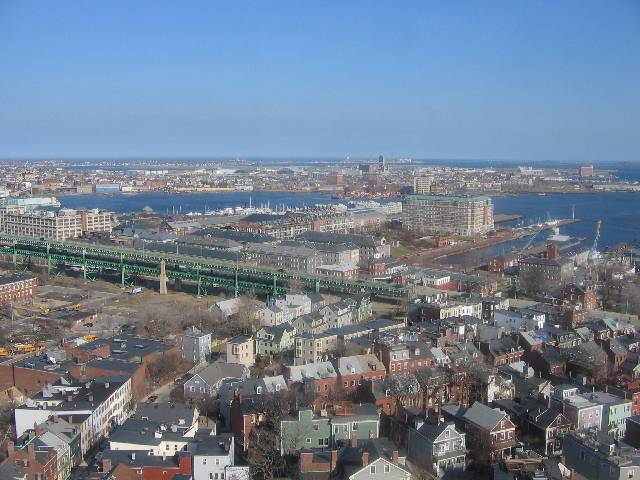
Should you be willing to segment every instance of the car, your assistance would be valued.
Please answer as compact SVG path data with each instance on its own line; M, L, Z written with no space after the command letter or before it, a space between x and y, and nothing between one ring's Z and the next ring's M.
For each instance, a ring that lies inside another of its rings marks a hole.
M156 395L152 395L147 399L147 403L154 403L158 398L158 396Z

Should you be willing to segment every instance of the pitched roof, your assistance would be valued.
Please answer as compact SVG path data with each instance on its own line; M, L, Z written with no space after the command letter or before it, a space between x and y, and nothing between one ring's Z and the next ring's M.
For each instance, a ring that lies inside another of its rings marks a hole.
M506 416L505 412L498 409L493 409L477 401L464 413L463 418L467 421L487 430L492 430Z

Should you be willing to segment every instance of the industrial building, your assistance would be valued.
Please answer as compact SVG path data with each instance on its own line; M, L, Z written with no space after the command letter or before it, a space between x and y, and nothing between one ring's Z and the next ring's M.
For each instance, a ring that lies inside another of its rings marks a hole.
M52 211L14 212L6 213L3 218L2 231L10 235L59 240L63 240L81 237L87 233L104 232L110 233L112 229L112 213L96 209L86 211L69 209L61 209L56 212Z

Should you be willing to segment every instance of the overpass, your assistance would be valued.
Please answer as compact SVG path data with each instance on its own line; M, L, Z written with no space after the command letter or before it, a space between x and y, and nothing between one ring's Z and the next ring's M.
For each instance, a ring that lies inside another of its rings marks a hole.
M146 251L130 248L73 241L58 241L25 237L15 237L0 233L0 254L9 257L15 268L23 264L28 264L35 259L46 267L49 273L61 266L81 270L85 279L89 280L99 273L119 274L122 288L130 284L133 275L159 278L161 293L166 292L166 284L168 280L195 282L199 296L207 294L207 289L222 288L233 291L236 296L243 291L258 291L279 294L292 290L303 289L351 294L366 294L380 298L393 299L407 298L408 292L407 287L372 281L344 280L329 276L250 265L237 261L220 260L191 255L185 255L154 251Z

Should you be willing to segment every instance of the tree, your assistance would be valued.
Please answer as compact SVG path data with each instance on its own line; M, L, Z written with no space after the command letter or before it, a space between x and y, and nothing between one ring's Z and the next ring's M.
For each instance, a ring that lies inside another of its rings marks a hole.
M159 384L185 371L186 364L179 354L170 354L168 355L164 355L148 365L147 370L149 377L153 382L155 384Z
M524 273L520 275L521 282L522 288L527 295L533 298L537 297L542 294L546 292L547 288L546 281L543 272L537 270L533 270Z
M239 298L239 303L237 317L239 326L245 334L250 334L257 330L259 323L257 316L257 309L259 305L254 293L250 292L244 292Z
M264 480L289 476L289 464L280 452L281 432L281 421L289 412L294 397L286 391L267 395L258 395L251 397L253 411L258 412L259 420L252 430L249 438L248 459L250 467L250 475L252 479Z

